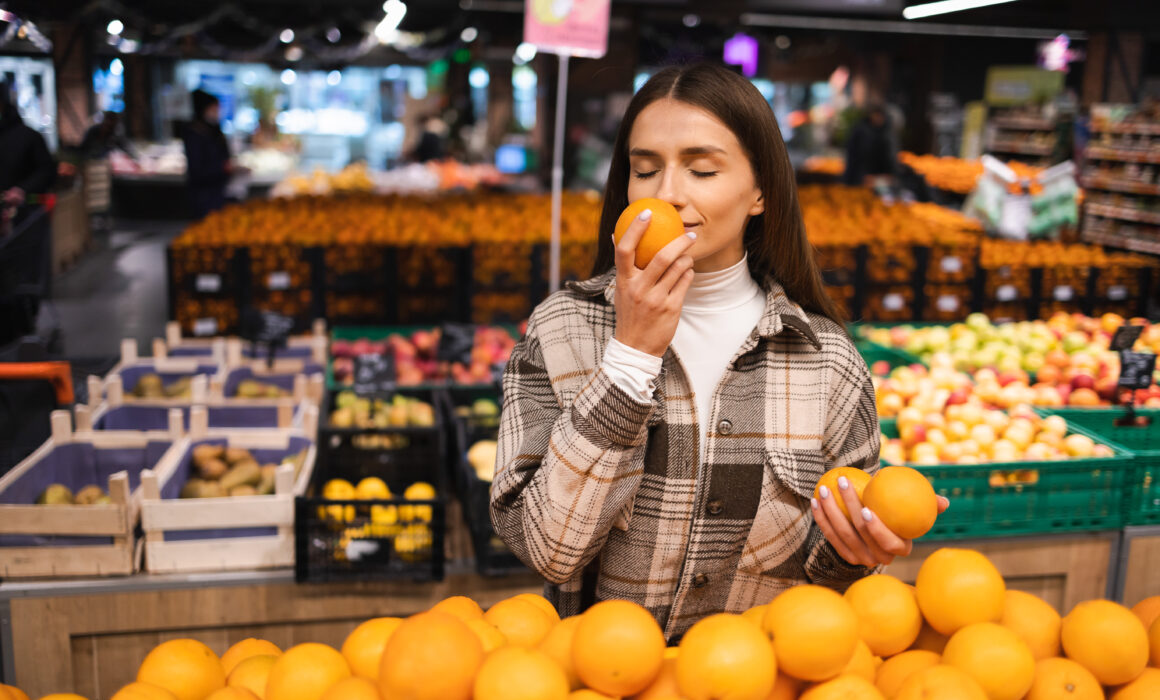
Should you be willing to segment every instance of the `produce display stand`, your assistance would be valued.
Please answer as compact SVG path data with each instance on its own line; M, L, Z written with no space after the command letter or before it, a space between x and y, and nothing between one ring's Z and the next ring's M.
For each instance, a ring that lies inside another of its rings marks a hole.
M1123 532L1118 563L1116 598L1128 605L1132 605L1147 597L1160 595L1160 534L1160 525L1126 527Z

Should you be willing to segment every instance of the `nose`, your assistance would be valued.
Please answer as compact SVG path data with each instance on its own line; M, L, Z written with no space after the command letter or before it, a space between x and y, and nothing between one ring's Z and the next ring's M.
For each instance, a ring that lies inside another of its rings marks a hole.
M673 205L679 211L687 202L683 187L679 175L679 168L671 167L665 167L662 171L658 183L658 189L654 196Z

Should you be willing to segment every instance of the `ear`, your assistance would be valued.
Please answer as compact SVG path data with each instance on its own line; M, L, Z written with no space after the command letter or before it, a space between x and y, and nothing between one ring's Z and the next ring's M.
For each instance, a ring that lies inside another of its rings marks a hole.
M751 216L756 216L764 213L765 209L764 201L764 197L759 189L756 190L756 196L752 203L748 213Z

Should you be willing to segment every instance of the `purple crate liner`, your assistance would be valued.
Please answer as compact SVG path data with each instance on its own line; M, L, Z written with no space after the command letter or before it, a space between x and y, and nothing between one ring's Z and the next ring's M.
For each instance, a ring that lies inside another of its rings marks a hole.
M168 442L150 442L143 448L100 449L85 443L70 443L56 447L43 459L0 494L0 504L19 505L33 504L46 487L54 483L64 484L75 492L88 484L97 484L106 490L109 477L120 471L127 471L130 491L139 487L141 470L154 467L172 444ZM1 535L0 546L12 547L45 546L108 545L113 541L111 537L101 536L95 537L20 535Z
M153 367L148 365L139 365L125 368L119 372L122 382L123 391L127 394L131 394L135 389L141 378L147 374L154 373ZM212 364L198 365L193 373L160 373L163 385L168 385L178 380L194 375L213 375L218 372L219 366Z
M212 346L206 345L204 346L180 346L169 349L168 354L172 357L212 357ZM312 357L312 348L308 347L295 346L280 349L275 352L275 359L308 359ZM245 344L243 348L243 356L252 359L265 359L267 355L266 348L261 348L256 354L251 344Z
M168 415L170 407L127 404L109 410L94 423L94 430L168 430ZM207 406L208 424L210 428L278 428L278 411L276 406L263 407L249 406ZM181 407L184 427L187 431L190 426L190 407Z
M164 541L183 541L209 539L271 536L277 535L277 527L266 528L230 528L203 530L165 531L163 535ZM211 439L195 442L182 457L174 474L161 488L162 499L178 499L183 486L190 477L192 468L192 449L199 445L228 445L228 441L223 439ZM250 451L258 464L280 463L282 459L308 448L313 444L308 438L290 437L288 449L255 449Z
M256 375L251 367L244 367L231 370L227 376L224 386L224 395L231 398L236 396L238 387L242 381L253 379L268 384L273 384L287 392L292 392L296 374L312 375L324 373L324 369L320 364L312 363L304 363L302 372L291 372Z

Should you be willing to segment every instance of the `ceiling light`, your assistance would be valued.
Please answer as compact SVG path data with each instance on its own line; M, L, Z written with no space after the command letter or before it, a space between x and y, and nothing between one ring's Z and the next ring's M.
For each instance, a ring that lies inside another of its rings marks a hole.
M301 60L304 54L304 52L302 48L298 46L291 46L285 51L285 56L288 61L295 62Z
M516 47L515 55L524 63L528 62L534 59L537 54L537 50L535 46L526 42L522 42Z
M775 38L774 44L777 48L781 50L785 50L791 47L791 41L789 37L785 35L780 35Z
M336 70L333 70L328 73L327 78L327 84L331 86L336 86L340 84L342 79L342 75L340 71Z
M294 84L297 78L296 72L291 69L286 69L282 71L280 78L281 82L285 85L290 85Z
M972 9L1015 1L1013 0L939 0L939 1L910 6L903 10L903 17L908 20L918 19L936 15Z
M685 27L691 28L695 27L699 25L701 21L699 16L695 14L685 14L682 20Z
M123 22L117 18L109 22L107 26L107 34L118 36L123 32L124 28Z
M474 27L466 27L461 33L459 38L466 43L472 43L478 36L478 30Z
M282 43L289 44L294 40L295 36L295 32L290 28L286 28L280 33L279 38Z
M336 43L340 40L342 35L340 30L336 27L333 27L326 31L326 36L327 40L331 43Z

